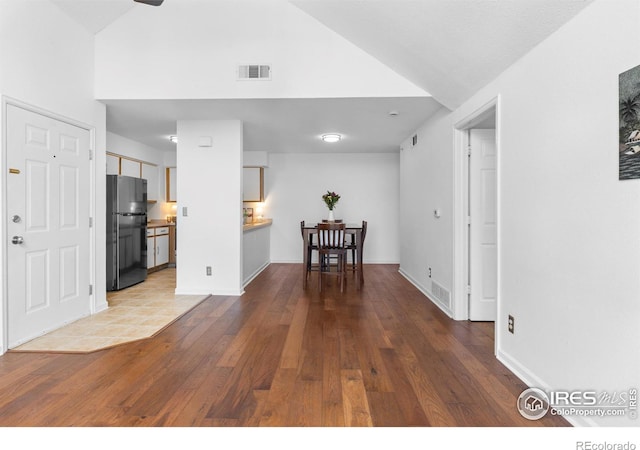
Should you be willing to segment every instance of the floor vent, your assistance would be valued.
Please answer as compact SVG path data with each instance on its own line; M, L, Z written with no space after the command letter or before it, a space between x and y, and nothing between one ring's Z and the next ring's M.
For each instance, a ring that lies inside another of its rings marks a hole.
M434 281L432 281L431 293L432 293L436 300L448 308L452 307L451 306L451 299L450 292L446 289Z
M271 80L271 69L270 65L238 65L238 80Z

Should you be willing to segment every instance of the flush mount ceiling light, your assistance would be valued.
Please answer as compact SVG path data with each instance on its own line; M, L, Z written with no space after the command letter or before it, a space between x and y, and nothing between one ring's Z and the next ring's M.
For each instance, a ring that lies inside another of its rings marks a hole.
M333 143L337 142L341 140L341 135L339 134L323 134L321 138L324 142Z
M160 6L163 2L165 0L133 0L136 2L145 4L153 6Z
M179 137L173 135L169 136L169 140L174 143L177 143L178 142L178 138Z

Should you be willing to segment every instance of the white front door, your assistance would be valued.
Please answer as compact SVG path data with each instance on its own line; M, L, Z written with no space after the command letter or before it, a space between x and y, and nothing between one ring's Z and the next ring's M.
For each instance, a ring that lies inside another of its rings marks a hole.
M497 184L496 147L495 130L481 130L471 129L470 134L470 143L471 151L469 169L469 208L470 214L469 251L469 277L470 285L469 308L469 319L477 321L495 321L497 313Z
M9 171L7 178L8 298L8 347L11 348L90 313L89 274L90 237L89 212L89 160L90 134L88 130L11 105L7 105L7 164Z

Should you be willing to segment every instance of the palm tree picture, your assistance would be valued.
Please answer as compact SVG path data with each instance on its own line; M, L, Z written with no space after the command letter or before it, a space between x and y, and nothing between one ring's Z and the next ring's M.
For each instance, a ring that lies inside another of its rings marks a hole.
M640 178L640 65L619 75L619 180Z

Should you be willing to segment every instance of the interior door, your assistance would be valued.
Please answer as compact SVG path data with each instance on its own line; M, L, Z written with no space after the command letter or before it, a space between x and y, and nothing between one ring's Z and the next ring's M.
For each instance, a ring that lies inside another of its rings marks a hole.
M470 134L469 197L470 225L469 238L469 279L470 283L469 310L469 319L477 321L495 321L497 313L497 184L496 147L495 130L489 130L471 129Z
M13 105L7 105L7 161L9 172L7 180L8 287L8 344L10 348L90 313L89 279L90 236L89 229L89 160L90 134L88 130L29 111Z

